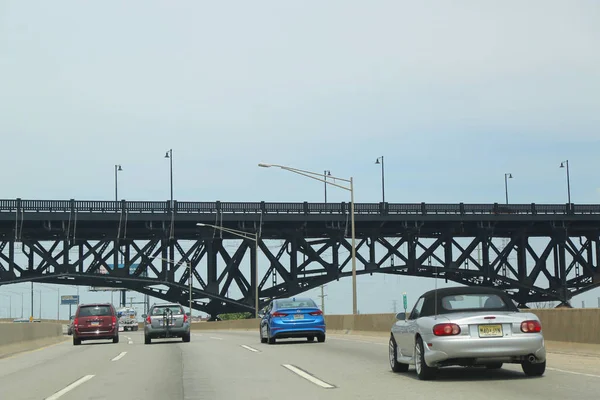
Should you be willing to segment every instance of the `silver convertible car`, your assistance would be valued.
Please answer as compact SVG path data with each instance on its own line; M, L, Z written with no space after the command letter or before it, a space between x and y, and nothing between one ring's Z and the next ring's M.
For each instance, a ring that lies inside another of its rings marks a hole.
M406 372L410 365L414 365L419 379L426 380L435 378L438 368L449 366L484 366L490 369L502 368L503 363L519 363L527 376L540 376L544 374L546 366L546 349L540 321L535 314L519 311L508 294L498 289L479 287L453 287L434 290L427 292L420 297L408 317L403 313L396 314L397 321L392 325L389 343L389 358L391 369L395 372Z

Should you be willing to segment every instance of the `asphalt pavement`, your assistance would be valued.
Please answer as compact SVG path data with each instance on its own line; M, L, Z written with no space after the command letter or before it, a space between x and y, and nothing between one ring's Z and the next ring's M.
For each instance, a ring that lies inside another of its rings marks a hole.
M214 400L261 399L393 399L409 397L413 400L440 397L451 399L471 399L475 398L541 400L565 398L597 399L600 386L600 356L550 354L547 373L541 378L527 378L518 365L509 365L500 370L454 368L442 371L437 380L428 382L419 381L412 368L406 374L390 372L386 338L364 338L329 334L326 343L286 340L273 345L261 344L257 332L219 331L193 333L190 344L176 339L155 340L151 345L144 345L142 332L121 332L120 343L103 342L85 342L80 346L73 346L71 340L34 351L0 359L0 399L21 400L60 400L141 399L145 400L208 399Z

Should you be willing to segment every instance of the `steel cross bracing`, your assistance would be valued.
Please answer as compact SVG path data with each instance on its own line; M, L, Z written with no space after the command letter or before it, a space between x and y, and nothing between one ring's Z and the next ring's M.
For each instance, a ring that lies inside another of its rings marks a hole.
M194 272L193 307L215 316L223 312L253 311L255 282L254 243L246 239L231 251L227 243L240 239L212 229L196 227L196 223L202 222L259 234L260 307L269 298L294 295L350 274L349 221L347 203L175 203L176 213L169 212L170 202L53 201L19 200L0 200L0 284L32 280L59 283L126 288L166 300L187 304L189 291L186 262L190 260ZM541 205L397 204L356 204L357 252L358 274L373 273L399 274L440 278L470 285L491 285L510 290L518 303L552 300L566 302L573 296L598 285L600 205ZM531 243L545 237L547 242L539 250ZM507 247L494 243L500 237L509 239ZM111 270L122 259L127 268ZM284 241L273 249L272 240Z

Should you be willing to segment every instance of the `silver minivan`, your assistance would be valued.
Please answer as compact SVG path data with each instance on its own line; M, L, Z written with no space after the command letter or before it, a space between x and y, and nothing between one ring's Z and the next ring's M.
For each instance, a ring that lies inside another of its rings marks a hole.
M191 338L190 333L191 322L189 313L186 313L181 305L177 303L159 303L152 306L147 314L141 315L144 319L144 330L145 344L150 344L152 339L163 338L170 338L177 337L182 338L183 342L189 342Z

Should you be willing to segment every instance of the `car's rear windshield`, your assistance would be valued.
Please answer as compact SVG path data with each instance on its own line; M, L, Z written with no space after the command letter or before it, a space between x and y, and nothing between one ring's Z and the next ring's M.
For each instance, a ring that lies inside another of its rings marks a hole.
M307 308L305 307L315 308L317 307L315 302L313 300L309 299L303 299L301 300L279 300L276 302L277 308L281 309L288 308Z
M467 310L474 310L481 309L482 311L487 310L514 310L514 304L508 304L499 296L495 294L464 294L462 295L456 295L446 296L442 298L441 303L443 308L448 311Z
M173 315L181 315L183 314L183 310L181 307L177 306L158 306L153 309L152 314L152 315L159 316L157 315L162 315L169 310L171 311Z
M110 306L82 306L79 311L79 317L100 316L110 316L112 315L112 311Z

